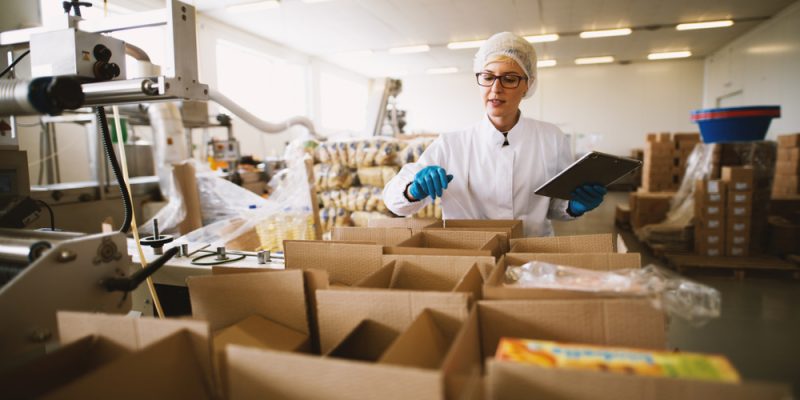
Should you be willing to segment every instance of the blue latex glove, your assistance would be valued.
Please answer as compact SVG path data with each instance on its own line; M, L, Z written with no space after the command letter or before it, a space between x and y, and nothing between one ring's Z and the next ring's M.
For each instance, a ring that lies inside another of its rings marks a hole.
M586 212L594 209L602 203L604 195L608 192L604 186L596 184L584 184L575 189L572 193L572 199L569 200L568 209L570 213L576 216L580 216Z
M444 190L448 188L448 183L453 179L453 175L448 175L443 167L436 166L427 166L416 174L413 182L409 187L409 192L412 197L418 200L424 199L425 197L429 196L434 200L438 197L442 196Z

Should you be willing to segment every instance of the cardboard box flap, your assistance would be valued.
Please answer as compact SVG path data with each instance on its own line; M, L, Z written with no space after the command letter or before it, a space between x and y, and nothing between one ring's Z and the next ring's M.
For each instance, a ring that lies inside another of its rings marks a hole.
M490 250L499 244L496 233L492 232L470 231L449 231L445 230L439 231L434 230L432 231L425 231L419 234L425 247L436 248L471 249Z
M341 242L319 241L284 241L286 269L318 269L327 271L330 276L331 282L337 282L350 286L383 266L382 259L383 250L382 246L374 244L364 244Z
M356 361L292 353L270 351L232 345L227 347L226 360L230 390L227 397L231 400L250 399L274 399L297 400L318 399L322 398L330 400L405 400L409 399L434 400L441 400L444 390L442 377L438 374L420 369L388 365L378 365Z
M616 252L613 239L613 234L600 234L569 236L547 237L536 237L511 240L511 252L518 253L575 253L598 252Z
M459 262L451 262L448 257L428 257L422 265L408 260L398 260L395 265L395 270L390 287L397 289L422 290L447 291L452 291L475 264L463 264Z
M112 362L48 394L44 399L70 399L85 398L134 399L150 398L181 399L211 399L213 394L210 384L205 378L189 332L184 330L168 336L139 351Z
M701 400L717 399L736 400L780 400L792 398L789 386L763 383L748 383L734 384L681 379L641 376L589 371L580 371L540 367L532 365L503 361L491 360L488 364L487 387L490 398L500 399L529 399L533 397L541 399L607 400L630 399L655 400L690 399Z
M492 256L447 256L425 255L390 255L386 254L382 256L384 264L393 261L408 261L420 265L425 265L431 263L442 262L439 260L445 260L445 262L455 265L469 265L476 263L481 274L486 280L498 261Z
M308 350L309 340L308 333L299 332L286 326L257 315L251 316L231 326L218 331L213 337L214 348L219 351L229 344L266 348L279 351L287 351Z
M384 353L392 344L400 334L397 330L378 322L366 319L362 321L339 343L329 352L325 355L332 357L371 362L378 361Z
M37 398L103 366L132 352L130 350L101 336L86 336L57 349L53 352L15 369L0 374L0 383L4 398L13 399L28 399Z
M437 324L437 319L447 319L452 317L426 309L422 311L406 330L399 336L383 354L378 362L382 364L388 364L430 369L439 369L452 343L453 337L447 338Z
M356 241L376 243L385 246L393 246L411 237L412 233L410 228L377 228L355 227L334 227L332 231L332 240L337 241Z
M482 342L483 357L490 357L494 355L498 343L501 337L509 337L579 343L657 349L663 350L666 345L666 326L664 313L653 308L648 300L636 299L582 299L578 300L539 300L535 301L517 300L485 300L478 303Z
M446 399L483 399L483 361L480 349L480 328L478 322L478 314L477 307L472 307L469 314L457 336L454 340L450 350L442 363L441 368L446 378Z
M435 224L430 225L424 229L435 229L439 228L448 229L470 229L492 231L502 230L508 232L510 240L511 239L524 237L524 228L522 220L481 220L459 219L448 219L444 222L440 220Z
M187 279L193 318L209 321L210 328L214 331L230 326L252 315L259 315L294 330L308 335L310 331L308 324L303 271L275 271L269 272L207 276L194 276Z
M367 226L370 228L407 228L417 230L421 230L426 227L440 223L440 220L432 218L404 218L379 218L369 219Z
M324 354L329 351L357 326L362 320L369 319L388 326L401 333L425 308L430 308L451 316L457 321L462 321L466 318L470 302L470 295L465 293L452 293L409 291L374 291L341 289L343 290L317 290L317 297L321 350ZM440 328L450 336L459 330L460 324L443 324Z
M353 285L354 287L371 288L378 288L387 289L391 287L392 281L395 271L396 261L392 261L378 270L360 280Z
M483 279L475 264L473 265L456 285L453 291L456 292L462 292L471 293L473 296L473 300L477 301L482 298L482 291Z

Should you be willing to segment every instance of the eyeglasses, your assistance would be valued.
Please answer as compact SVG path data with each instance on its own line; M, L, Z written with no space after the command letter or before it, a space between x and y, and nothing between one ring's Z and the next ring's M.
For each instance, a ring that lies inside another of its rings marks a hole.
M503 88L510 89L514 89L518 87L523 80L528 80L528 78L513 74L509 74L500 76L496 76L490 73L483 72L481 73L476 73L476 77L478 85L486 87L490 87L494 84L495 80L499 79L500 83Z

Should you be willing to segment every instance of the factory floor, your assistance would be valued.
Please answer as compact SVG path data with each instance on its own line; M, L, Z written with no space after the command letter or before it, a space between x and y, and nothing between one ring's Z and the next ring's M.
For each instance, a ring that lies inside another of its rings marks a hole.
M795 396L800 398L800 280L760 279L745 278L741 281L731 278L691 277L696 280L719 290L722 295L722 316L701 327L695 327L681 320L673 319L670 324L668 336L670 348L708 353L715 353L727 356L745 379L781 382L793 385ZM629 252L641 252L643 265L654 264L664 266L663 262L656 258L643 247L630 232L620 230L613 224L616 204L628 203L628 193L611 192L599 208L576 221L553 223L557 235L571 235L614 232L622 235Z

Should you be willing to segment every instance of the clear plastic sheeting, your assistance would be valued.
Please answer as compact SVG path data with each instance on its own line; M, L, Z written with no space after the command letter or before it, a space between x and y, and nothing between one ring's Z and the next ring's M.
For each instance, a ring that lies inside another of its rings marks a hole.
M695 325L702 325L711 319L719 317L721 308L721 295L716 289L703 285L661 268L652 265L639 269L623 269L611 271L599 271L534 261L518 267L509 267L505 273L506 286L587 292L602 295L646 297L651 299L654 307L662 309L671 316L682 318Z

